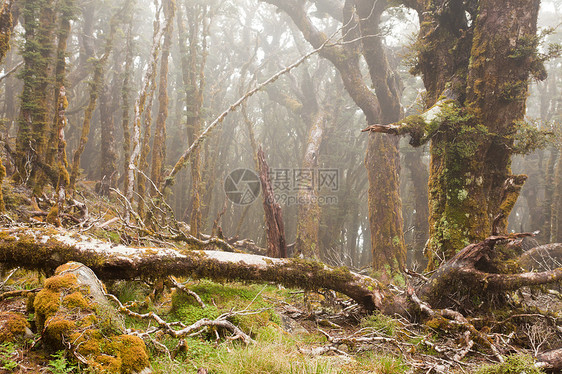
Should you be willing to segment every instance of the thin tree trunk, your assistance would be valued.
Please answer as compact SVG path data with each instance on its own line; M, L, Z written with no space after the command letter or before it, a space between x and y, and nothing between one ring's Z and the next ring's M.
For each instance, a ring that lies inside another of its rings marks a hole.
M169 0L164 3L164 9L165 17L169 20L168 27L164 32L164 40L162 50L162 56L160 64L160 76L158 102L159 107L158 112L154 137L152 155L152 165L151 178L153 183L157 186L162 186L162 176L166 154L166 123L168 115L168 63L171 45L172 41L173 23L176 5L174 0ZM152 195L156 196L157 192L153 190Z
M122 116L121 122L123 131L123 171L124 181L123 190L124 192L128 191L128 182L129 184L128 173L130 156L131 140L131 135L129 125L129 117L130 95L131 88L130 81L132 74L132 65L133 61L132 50L133 49L132 42L132 13L131 16L128 20L128 25L126 39L126 55L124 76L122 86L121 104Z
M558 151L558 159L555 174L554 186L554 190L552 202L551 225L551 242L562 242L562 151L560 148Z
M157 65L160 46L164 28L162 28L156 22L153 38L153 43L151 48L150 59L147 70L143 79L142 88L135 103L133 125L132 150L131 154L129 158L129 163L127 175L128 180L127 184L126 197L130 203L133 201L135 180L135 172L141 151L141 129L142 115L146 109L147 99L150 93L151 83L153 81ZM125 216L127 222L130 218L130 213L128 210Z
M80 140L78 145L73 155L73 161L70 176L70 182L69 189L73 192L76 188L76 183L79 176L81 156L86 146L90 132L90 126L94 111L96 106L100 91L104 87L105 71L107 61L113 49L114 38L117 30L117 24L118 18L123 10L122 9L113 15L110 21L110 30L105 43L103 54L100 58L93 62L93 77L90 86L90 96L88 105L85 110Z

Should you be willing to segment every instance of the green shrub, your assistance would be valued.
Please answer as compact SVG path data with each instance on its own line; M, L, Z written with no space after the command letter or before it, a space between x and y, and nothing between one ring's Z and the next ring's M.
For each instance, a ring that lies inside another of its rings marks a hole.
M533 358L527 355L511 355L506 358L505 362L497 364L491 365L487 365L477 370L475 374L523 374L521 373L530 374L542 374L545 372L540 369L535 367Z

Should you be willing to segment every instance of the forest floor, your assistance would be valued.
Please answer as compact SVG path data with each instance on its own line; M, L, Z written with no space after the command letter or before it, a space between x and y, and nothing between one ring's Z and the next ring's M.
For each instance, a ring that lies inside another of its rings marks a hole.
M391 317L378 313L370 314L347 298L332 291L306 292L296 289L287 289L274 284L250 284L235 282L218 283L208 280L176 279L199 296L205 308L191 296L173 287L157 287L156 283L141 281L106 283L107 291L117 297L129 310L140 314L154 312L169 323L177 321L190 325L204 318L212 320L224 316L254 340L248 345L220 329L212 327L200 330L182 339L174 339L161 332L145 336L153 373L291 373L314 374L335 373L476 373L481 374L508 373L541 373L533 365L533 356L539 351L557 344L562 340L562 333L556 313L562 309L562 300L556 295L529 289L520 290L517 296L530 310L545 311L555 316L553 321L538 315L494 315L493 319L505 325L519 321L510 334L496 333L495 338L501 342L507 362L498 364L496 356L478 344L468 344L468 336L459 330L442 328L438 320L416 323L399 316ZM41 289L47 275L20 269L16 271L4 270L0 290L0 335L5 322L2 318L11 313L21 313L29 323L28 333L12 342L0 342L0 373L74 373L89 372L68 353L49 350L36 327L34 312L27 297L2 298L5 291ZM39 225L45 220L49 199L30 199L27 190L4 189L8 213L2 217L4 225L24 222ZM118 203L95 197L92 185L86 185L80 199L87 203L92 221L105 222L117 216ZM116 242L123 240L123 232L108 227L97 229L88 229L90 235ZM155 323L124 316L126 328L139 332L148 331ZM483 316L476 316L471 322L476 325ZM76 225L70 217L64 226Z
M368 314L355 305L328 292L322 294L282 288L275 285L259 285L234 282L218 283L206 280L191 280L184 284L200 296L207 307L203 308L190 297L174 290L165 292L154 298L152 286L144 282L118 282L107 285L109 290L131 309L139 313L156 312L168 322L180 321L188 325L204 318L214 319L224 313L232 313L231 321L255 340L248 346L239 341L232 341L220 331L214 329L204 330L179 342L163 334L146 341L154 373L195 373L204 368L210 373L301 373L305 374L352 373L533 373L531 356L514 355L501 367L496 364L493 356L479 349L469 352L459 361L451 359L461 345L462 336L456 331L445 332L424 324L414 324L402 318L393 318L378 313ZM7 312L20 312L28 318L33 334L16 343L3 343L0 347L0 372L33 373L78 373L86 370L62 352L51 352L41 342L41 334L35 330L34 315L26 306L26 298L13 298L0 302L0 314ZM29 289L41 286L44 275L18 270L5 285L3 290ZM147 331L151 323L126 317L126 327L139 331ZM549 337L540 336L540 331L528 325L528 334L536 334L536 344ZM345 339L339 343L329 342L339 338Z

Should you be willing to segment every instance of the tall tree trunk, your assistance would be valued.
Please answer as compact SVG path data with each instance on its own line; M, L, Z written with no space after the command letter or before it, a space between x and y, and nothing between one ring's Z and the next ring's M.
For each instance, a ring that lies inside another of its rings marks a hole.
M304 154L301 172L305 173L303 182L299 189L297 196L298 200L297 231L295 247L295 253L302 254L305 258L320 259L319 237L320 213L320 207L318 201L318 187L315 180L318 163L319 151L328 118L328 113L322 108L318 108L311 118L311 122Z
M6 0L3 4L0 10L0 64L2 63L6 54L10 47L10 41L13 23L12 20L11 5L12 7L12 0ZM5 208L2 192L1 188L2 182L6 175L6 169L2 163L1 157L0 160L0 212L4 212Z
M117 108L118 96L116 90L120 87L117 82L118 72L115 72L112 84L112 89L106 85L103 89L100 96L100 123L101 127L100 162L100 178L98 192L103 196L109 196L110 188L114 187L115 183L115 175L117 171L116 162L117 156L115 146L115 123L114 114Z
M162 50L162 55L160 64L160 75L158 101L159 106L153 144L151 178L154 184L159 188L162 184L162 176L166 154L166 123L168 115L168 65L171 43L172 43L173 21L176 7L175 0L167 0L164 4L164 10L165 16L169 21L169 27L164 32L164 38ZM158 194L153 190L153 196Z
M132 146L127 174L128 181L127 184L126 197L129 202L133 202L135 181L135 170L140 167L139 160L141 153L141 129L142 117L147 108L147 102L150 98L150 93L156 72L162 36L164 29L168 27L170 20L167 20L163 28L159 23L155 21L152 45L150 53L150 60L142 82L142 87L135 102L134 110ZM125 217L127 221L130 219L130 213L128 209ZM155 15L159 18L159 13Z
M126 38L126 54L124 76L122 86L121 105L122 117L121 121L123 132L123 171L124 181L123 190L124 192L128 191L128 185L129 181L128 174L131 143L131 136L129 123L130 105L130 96L131 86L130 82L132 74L133 55L132 36L132 10L129 10L129 14Z
M373 268L377 271L384 271L387 264L392 273L405 269L406 251L403 229L402 206L400 196L400 169L399 140L390 138L385 134L380 137L376 134L369 137L367 154L365 160L369 182L369 190L368 194ZM380 35L380 18L386 6L385 2L380 2L369 0L356 0L363 46L363 54L368 65L371 79L381 107L381 119L385 122L395 122L401 117L399 84L396 75L389 64Z
M74 152L70 176L70 182L69 189L73 192L76 188L76 183L79 176L80 168L80 162L81 156L85 149L90 131L91 122L97 102L99 96L100 90L104 88L105 70L107 61L113 49L114 38L117 30L118 22L120 16L124 9L124 7L115 13L111 18L109 27L110 29L105 41L103 53L101 57L93 62L93 77L90 86L90 95L88 104L85 110L80 139L77 147Z
M49 129L49 119L50 86L53 82L52 78L53 56L54 46L55 12L53 0L32 0L24 2L23 13L25 36L24 48L22 52L25 64L23 74L24 87L21 98L22 102L18 124L19 125L16 143L16 180L25 183L33 189L35 194L39 194L42 187L38 184L41 167L44 163Z

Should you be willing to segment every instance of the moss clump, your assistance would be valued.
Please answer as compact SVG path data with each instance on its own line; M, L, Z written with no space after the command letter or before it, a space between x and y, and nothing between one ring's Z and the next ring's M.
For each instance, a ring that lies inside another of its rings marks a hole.
M61 223L59 217L58 206L54 205L50 210L46 217L45 221L50 224L60 227Z
M65 340L64 337L69 335L75 328L77 324L73 321L65 319L64 318L55 316L45 322L45 328L43 334L43 338L49 348L55 348L55 350L59 350L65 348L62 342Z
M38 330L42 332L46 320L57 312L60 306L60 300L61 296L59 292L55 291L45 288L39 292L36 296L34 300L34 308L36 312L36 322Z
M101 346L103 337L99 329L90 329L82 332L75 332L70 335L70 342L75 346L76 346L79 353L84 356L89 356L93 355L96 356L101 353Z
M123 374L128 374L141 371L149 366L149 359L144 342L139 337L128 335L119 335L112 347L115 352L117 357L121 362L121 368L120 372Z
M10 342L14 342L25 335L28 330L30 326L26 319L22 314L13 312L0 312L0 343Z
M94 372L99 373L121 373L122 362L119 358L104 354L96 356L95 361L91 366L94 370Z
M81 309L85 309L88 307L88 303L82 294L78 291L68 295L63 298L62 305L70 309L80 308Z
M387 335L391 336L395 335L399 327L397 321L393 318L385 315L377 311L372 315L370 315L361 320L361 326L375 329L377 332L381 332Z
M55 276L47 279L44 284L45 288L52 290L59 290L62 288L70 289L73 290L77 288L78 286L76 275L69 273L61 275Z

